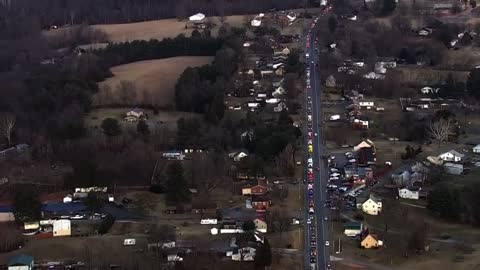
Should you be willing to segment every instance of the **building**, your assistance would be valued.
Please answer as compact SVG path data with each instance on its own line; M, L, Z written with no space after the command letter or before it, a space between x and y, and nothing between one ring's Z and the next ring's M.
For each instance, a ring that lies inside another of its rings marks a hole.
M455 150L451 150L449 151L439 155L438 158L444 161L457 162L461 162L464 156L465 155L458 152Z
M373 248L377 248L383 246L383 241L378 239L378 236L373 234L368 234L361 242L361 247L368 249Z
M374 151L373 148L369 147L366 147L359 149L357 156L357 165L360 166L366 166L375 165L376 163L376 156Z
M53 236L70 236L71 234L71 224L70 220L64 219L60 219L62 220L54 220L53 223Z
M463 168L463 164L457 164L449 162L447 162L443 165L444 167L446 172L450 174L457 175L458 175L462 174L464 169Z
M418 200L420 196L420 192L421 188L417 187L413 187L409 186L398 190L399 196L401 198L405 199L409 199Z
M9 259L7 264L8 270L32 270L34 266L34 258L31 256L21 254L13 257Z
M271 200L269 197L265 196L252 196L252 207L259 211L263 211L268 210L271 204Z
M472 148L473 153L480 153L480 144L478 144Z
M124 118L125 121L130 122L134 122L147 119L147 115L143 110L138 108L134 108L133 110L127 112L125 117Z
M237 251L233 253L231 257L233 261L254 261L256 249L252 247L247 247L249 246L241 248L240 248L236 250Z
M249 186L245 187L243 187L242 190L242 194L243 196L247 196L252 194L251 191L251 187Z
M257 218L253 220L253 221L255 225L255 230L256 230L263 233L267 233L267 229L268 229L267 223L264 220Z
M350 237L354 237L361 234L363 230L363 224L360 222L349 222L344 224L344 235Z
M10 222L15 221L14 210L13 206L9 205L3 205L5 206L0 205L0 223L3 222Z
M353 151L357 151L361 149L362 148L373 148L374 152L375 150L375 146L373 142L374 141L372 141L368 139L363 141L362 142L355 146L354 145Z
M268 188L264 185L260 184L258 184L252 187L251 188L251 194L254 195L263 195L267 193L268 192Z
M331 88L337 87L336 86L336 80L334 76L333 75L329 75L331 76L328 76L325 83L326 87Z
M361 108L363 108L370 109L374 107L374 101L359 101L358 103Z
M364 202L362 204L362 211L367 214L372 215L377 215L381 212L382 208L382 203L380 199L375 196L371 194L370 194L369 198Z
M394 184L398 186L403 186L401 187L408 185L410 182L411 177L411 173L407 170L405 170L398 173L394 173L391 177Z
M167 151L169 152L164 152L162 155L163 158L170 160L183 160L185 158L185 154L181 151Z
M63 199L63 203L69 203L73 201L73 196L71 194L67 194Z
M244 158L248 156L248 154L244 152L232 152L234 153L230 153L227 155L235 161L235 162L239 162L240 161Z
M355 129L369 129L369 119L365 116L358 116L353 119L352 126Z
M207 216L215 216L217 211L217 204L211 201L207 198L197 198L192 201L191 212L193 214L198 214L202 216L200 217Z

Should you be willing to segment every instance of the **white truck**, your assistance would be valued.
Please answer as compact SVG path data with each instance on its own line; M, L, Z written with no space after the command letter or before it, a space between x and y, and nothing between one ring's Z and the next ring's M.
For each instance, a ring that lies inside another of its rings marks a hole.
M340 119L340 115L333 115L332 116L331 115L329 119L331 120L329 121L335 121Z

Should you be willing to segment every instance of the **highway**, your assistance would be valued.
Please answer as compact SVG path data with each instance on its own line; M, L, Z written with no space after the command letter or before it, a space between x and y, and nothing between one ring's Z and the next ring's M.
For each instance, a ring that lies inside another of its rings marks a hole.
M307 156L306 167L307 187L305 191L305 263L305 269L331 269L330 260L330 252L329 225L330 221L329 212L329 208L324 206L327 195L326 191L327 181L327 167L322 156L324 156L323 136L321 126L323 121L321 111L321 83L318 71L318 55L316 49L316 22L306 26L305 41L306 77L305 100L306 113L305 118L307 124L305 129L307 134L305 144Z

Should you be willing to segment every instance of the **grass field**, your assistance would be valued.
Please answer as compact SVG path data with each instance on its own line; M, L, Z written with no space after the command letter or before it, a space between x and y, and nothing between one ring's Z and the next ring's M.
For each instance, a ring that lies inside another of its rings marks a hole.
M158 20L133 23L117 24L93 25L93 27L106 33L110 42L122 42L136 40L145 40L154 39L173 38L180 34L190 35L194 28L185 28L186 22L185 20L181 21L174 19L166 19L162 20ZM225 22L232 26L239 27L245 22L245 16L239 15L225 17ZM209 17L206 19L210 21L215 25L211 30L213 36L217 35L219 27L221 24L219 17Z
M201 66L210 63L214 57L175 57L163 59L141 61L114 67L111 70L114 76L99 84L100 90L94 99L94 104L108 105L114 102L119 102L115 100L117 86L123 81L127 81L132 82L135 88L136 94L135 100L131 100L131 104L139 103L152 104L160 107L173 108L174 88L179 77L187 67L192 67ZM110 90L110 98L105 97L105 88L107 85Z

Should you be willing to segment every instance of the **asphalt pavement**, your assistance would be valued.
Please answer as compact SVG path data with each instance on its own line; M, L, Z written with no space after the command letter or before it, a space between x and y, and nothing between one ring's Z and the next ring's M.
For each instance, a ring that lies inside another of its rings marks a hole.
M305 103L305 107L311 107L311 112L306 113L306 121L308 127L309 121L308 116L311 115L311 119L312 133L315 134L312 139L313 153L310 154L313 160L314 192L313 196L314 206L314 221L309 224L305 223L305 269L328 269L330 262L330 251L329 226L330 222L329 209L324 207L324 203L327 198L326 188L327 184L327 166L323 158L324 154L323 135L321 127L322 123L321 102L320 98L321 94L321 83L317 65L318 63L318 55L315 49L317 47L315 43L317 37L316 28L316 24L312 30L312 25L307 25L305 43L306 45L308 35L310 46L305 46L305 53L310 54L306 59L306 65L310 70L310 75L306 82L310 87L305 89L306 94ZM311 263L311 252L313 247L311 240L313 235L310 226L314 225L316 251L315 262ZM308 188L307 187L305 199L305 220L309 219L309 207L310 201ZM308 138L306 138L306 152L309 152ZM311 104L308 104L308 100L311 100ZM309 171L307 165L305 171ZM307 177L307 183L309 182Z

